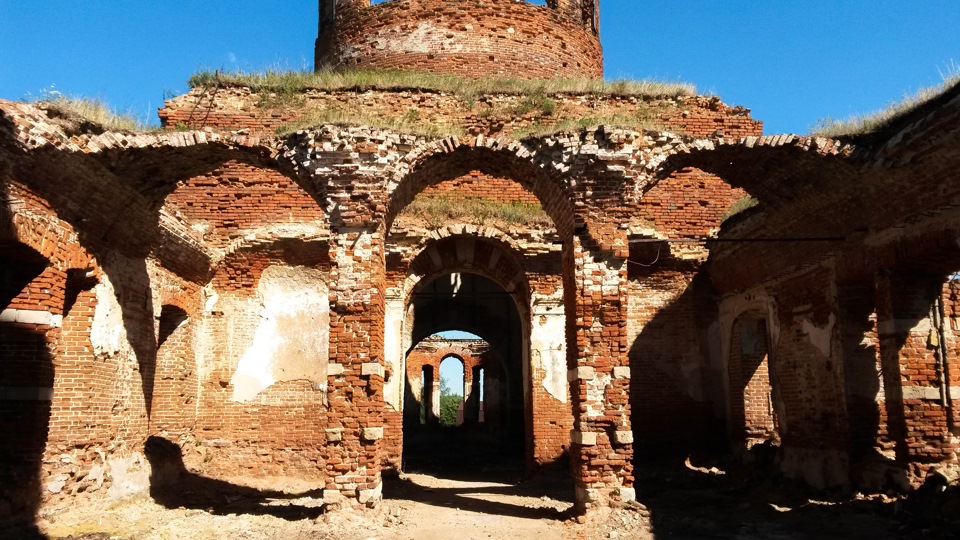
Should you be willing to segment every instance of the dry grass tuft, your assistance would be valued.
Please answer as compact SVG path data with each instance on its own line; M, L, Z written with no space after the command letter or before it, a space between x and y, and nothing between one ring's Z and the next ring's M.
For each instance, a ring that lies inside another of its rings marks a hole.
M48 100L37 102L39 107L58 117L68 119L80 119L100 127L106 131L141 131L148 130L148 127L132 115L118 113L102 101L98 99L66 96L60 94Z
M272 92L279 95L294 95L310 90L399 90L418 89L456 94L466 101L472 101L476 96L486 94L548 95L564 93L571 94L592 94L649 97L668 97L693 96L696 88L690 84L648 80L620 80L608 82L588 79L546 79L532 80L492 77L473 79L455 76L422 72L381 69L367 69L295 71L277 69L254 72L218 72L202 71L190 76L189 84L192 88L231 87L246 87L255 92Z
M675 128L669 129L652 114L627 115L619 114L561 118L557 122L547 123L537 122L513 131L512 136L519 140L550 135L562 132L569 132L595 126L603 126L624 128L636 131L670 131L676 134L683 134L682 130Z
M736 215L737 215L749 209L759 205L759 200L751 196L747 195L734 202L731 206L722 216L721 223Z
M338 108L336 109L316 109L298 120L281 126L276 129L276 135L283 136L304 129L309 129L324 125L355 126L366 126L403 132L432 138L454 136L462 136L466 134L466 130L460 125L437 123L422 120L416 110L400 116L388 116L368 111L350 108Z
M535 227L552 226L553 222L540 205L517 201L507 202L477 198L461 198L435 194L419 196L403 210L403 214L410 215L423 219L432 226L439 226L452 220L469 222L478 225L482 225L495 221L516 225Z
M944 77L944 81L940 84L925 88L912 95L905 96L902 100L892 103L883 109L870 113L852 116L848 118L839 120L828 118L819 120L810 130L812 135L832 138L850 136L871 134L881 130L897 119L912 112L932 100L940 96L955 85L960 83L960 71L954 66Z

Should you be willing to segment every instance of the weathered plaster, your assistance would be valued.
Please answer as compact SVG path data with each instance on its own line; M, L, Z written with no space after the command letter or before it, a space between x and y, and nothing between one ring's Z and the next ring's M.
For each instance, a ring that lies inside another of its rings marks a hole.
M385 350L384 360L390 375L385 382L384 389L384 398L386 403L396 411L402 411L403 388L405 368L402 341L401 337L403 329L404 315L404 305L403 298L398 295L388 295L385 308L385 319L384 336Z
M559 293L560 298L535 298L533 304L533 324L531 330L531 355L536 365L543 373L542 387L552 396L562 403L567 403L569 387L567 380L565 336L565 320L562 301L562 293Z
M90 333L90 338L95 354L109 356L118 354L126 344L126 331L124 326L122 309L117 299L113 285L106 274L101 274L99 283L95 288L95 292L97 301Z
M818 349L825 358L830 358L831 354L833 329L836 322L836 316L832 312L829 316L828 323L823 327L819 327L809 320L805 318L801 324L802 331L808 338L811 344Z
M232 401L249 401L271 385L281 381L308 380L318 387L325 387L329 340L329 301L324 277L321 271L300 267L271 266L263 272L258 287L258 295L262 305L259 324L254 334L252 345L246 350L231 380L234 389Z

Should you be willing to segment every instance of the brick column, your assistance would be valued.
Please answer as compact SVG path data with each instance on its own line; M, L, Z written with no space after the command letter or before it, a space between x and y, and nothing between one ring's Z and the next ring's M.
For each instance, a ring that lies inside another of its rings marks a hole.
M577 488L577 505L583 511L596 504L608 504L613 500L633 500L633 434L630 422L629 391L630 376L626 330L628 285L626 263L627 245L625 232L610 226L603 236L607 250L595 246L596 231L591 238L574 236L564 247L564 270L566 290L569 382L573 404L574 427L571 433L571 460Z
M880 275L877 281L877 298L879 341L891 436L896 442L897 461L916 463L920 466L908 471L914 482L921 481L926 471L925 463L934 463L955 458L958 447L950 434L948 421L949 409L944 399L945 392L939 346L941 338L933 311L936 307L937 297L942 293L940 276L912 273L897 273Z
M328 371L329 404L327 436L328 445L327 478L324 500L331 505L348 504L375 505L381 498L381 462L383 449L384 415L384 343L383 338L384 316L384 260L382 234L362 228L341 228L330 235L331 259L336 263L330 290L330 367Z

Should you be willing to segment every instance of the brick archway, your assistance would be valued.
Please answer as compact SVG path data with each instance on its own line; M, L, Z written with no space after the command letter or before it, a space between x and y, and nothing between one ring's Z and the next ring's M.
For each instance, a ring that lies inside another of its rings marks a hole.
M408 154L397 166L387 188L389 198L387 202L386 223L388 232L397 215L405 207L426 187L463 176L474 169L518 182L536 196L545 211L553 221L560 236L567 239L573 232L574 224L573 191L564 179L560 171L552 166L549 161L538 160L533 150L518 142L498 139L450 137L439 141L434 141Z

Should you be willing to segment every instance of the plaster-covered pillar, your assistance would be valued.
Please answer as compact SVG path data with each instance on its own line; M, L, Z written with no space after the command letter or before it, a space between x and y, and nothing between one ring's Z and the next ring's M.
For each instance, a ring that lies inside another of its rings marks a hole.
M433 379L431 385L430 399L427 410L429 411L427 423L434 425L439 424L440 420L441 391L440 372L439 366L433 370Z
M557 286L555 282L548 284L535 282L531 283L532 316L530 338L530 376L532 403L533 463L538 466L548 465L560 459L564 451L563 444L569 437L569 433L573 426L570 411L569 387L567 379L567 351L565 335L565 321L562 286Z
M327 479L324 501L331 504L358 503L374 506L381 498L381 459L384 431L384 272L383 238L380 232L367 229L340 227L330 235L331 257L335 264L330 291L330 366L328 371L329 405L327 435L330 452L326 461Z
M564 245L564 273L566 290L569 382L573 404L574 426L571 432L571 458L577 489L577 505L584 510L595 504L608 504L614 500L628 501L634 499L632 460L633 456L633 434L630 422L629 390L630 374L626 333L628 287L626 261L628 250L625 232L613 225L600 230L594 229L590 235L575 236Z
M404 360L403 334L404 312L404 303L401 291L389 288L386 293L384 323L384 360L385 372L384 393L385 409L384 413L385 429L385 465L399 472L401 465L403 438L403 418L406 378L406 368Z

